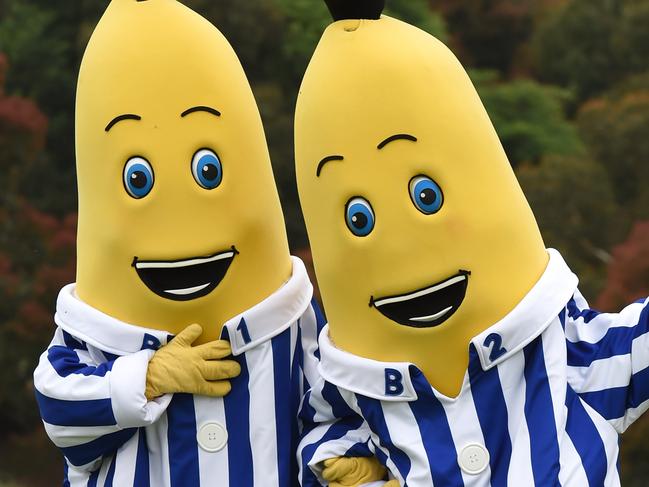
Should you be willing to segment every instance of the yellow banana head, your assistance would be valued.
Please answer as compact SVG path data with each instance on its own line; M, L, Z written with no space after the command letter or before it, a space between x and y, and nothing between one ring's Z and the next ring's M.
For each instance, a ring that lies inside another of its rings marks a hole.
M291 265L281 211L260 116L246 76L229 43L213 25L175 0L113 0L96 28L85 53L79 77L76 113L76 133L79 210L77 293L93 307L129 323L176 333L195 321L205 329L201 342L216 338L224 321L267 297L289 277Z
M298 187L332 339L338 347L361 356L384 361L410 361L419 366L433 385L446 394L458 392L467 365L469 340L507 314L533 286L545 268L548 258L535 220L487 114L467 74L453 54L441 42L421 30L390 17L358 16L336 21L326 29L304 77L297 104L295 137Z

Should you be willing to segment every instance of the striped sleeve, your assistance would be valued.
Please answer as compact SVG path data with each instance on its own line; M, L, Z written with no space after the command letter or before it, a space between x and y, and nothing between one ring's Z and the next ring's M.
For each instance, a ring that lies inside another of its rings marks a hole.
M147 403L144 393L148 363L155 351L148 350L121 357L106 355L59 328L47 350L42 354L34 375L35 394L44 426L49 437L72 465L80 469L93 470L100 458L115 451L133 436L138 427L152 424L164 411L169 401L167 396Z
M301 485L305 487L327 485L321 475L322 471L322 462L328 459L343 456L373 456L375 452L369 427L362 417L356 413L342 396L340 390L335 386L320 378L311 390L305 395L300 412L300 417L304 425L300 443L297 454L300 471L299 476Z
M568 381L577 394L602 416L620 433L624 432L640 415L649 408L649 298L640 300L626 307L619 313L601 313L589 308L581 295L576 294L568 304L561 317L565 330L567 349Z

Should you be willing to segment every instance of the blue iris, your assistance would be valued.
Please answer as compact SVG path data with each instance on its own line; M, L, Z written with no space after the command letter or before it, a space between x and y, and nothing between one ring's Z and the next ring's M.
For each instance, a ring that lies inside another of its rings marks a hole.
M152 167L146 159L137 156L129 159L125 166L123 174L124 185L129 195L136 199L141 199L148 195L152 190L154 183L154 175Z
M372 208L369 202L363 198L359 197L354 197L346 204L346 222L348 227L353 234L357 236L362 237L369 235L375 227L375 216Z
M221 184L223 177L223 171L221 162L217 154L213 151L209 149L201 149L193 156L192 163L192 173L194 178L199 185L204 188L210 190L214 189Z
M439 211L443 204L443 194L439 185L429 177L425 176L417 176L411 180L409 187L411 199L418 210L427 215L435 213Z

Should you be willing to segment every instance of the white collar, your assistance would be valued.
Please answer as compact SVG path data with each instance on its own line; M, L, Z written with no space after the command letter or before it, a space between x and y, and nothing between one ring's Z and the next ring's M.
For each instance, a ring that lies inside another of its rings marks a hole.
M301 317L308 307L313 296L313 288L303 263L298 257L292 257L293 267L292 276L283 286L270 296L253 307L229 320L224 324L222 336L231 342L233 355L237 356L280 334ZM246 332L243 332L245 326Z
M470 343L476 349L482 368L487 371L518 352L542 333L559 314L576 291L578 282L577 276L571 272L559 252L548 248L549 262L543 274L536 284L508 315L472 339ZM359 393L365 396L385 401L412 401L417 399L417 393L412 380L412 374L421 373L414 364L406 362L382 362L357 356L336 348L329 338L327 325L320 335L319 342L321 357L319 368L320 374L325 380L350 391ZM391 382L398 383L398 387L388 394L387 390Z
M173 337L169 332L145 328L123 322L104 313L85 303L76 296L76 284L69 284L60 291L57 301L55 320L56 324L75 337L103 351L118 355L126 355L145 349L156 349L168 343ZM224 337L230 339L234 355L239 355L281 333L305 312L312 298L313 290L304 265L298 257L292 257L293 269L292 276L283 286L267 298L243 313L224 323ZM246 343L237 329L243 319L246 323L250 342Z
M76 284L72 283L62 288L58 296L54 320L58 326L75 337L103 351L120 356L130 354L145 349L157 349L167 343L173 337L168 332L141 327L123 322L92 307L81 300L76 293Z

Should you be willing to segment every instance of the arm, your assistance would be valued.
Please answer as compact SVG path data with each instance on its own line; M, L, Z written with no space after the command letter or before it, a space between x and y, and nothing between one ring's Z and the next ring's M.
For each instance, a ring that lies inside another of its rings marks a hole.
M298 463L300 467L300 481L302 486L339 485L336 481L346 480L344 485L360 485L367 482L384 479L386 472L373 457L374 451L369 425L352 409L336 387L320 378L311 390L305 395L300 414L304 426L298 451ZM338 457L349 457L342 460Z
M132 355L99 362L91 356L86 344L75 339L66 332L59 328L47 350L42 354L34 375L35 394L46 431L56 446L60 448L70 463L77 467L88 466L91 470L98 458L113 452L131 438L138 426L144 426L153 422L161 415L169 401L169 397L150 402L144 397L147 366L155 351L145 350Z
M619 313L600 313L589 308L581 295L577 294L569 303L561 318L564 325L567 346L568 382L578 395L621 433L649 407L649 299L643 299L626 307Z
M89 470L94 469L101 457L112 453L130 439L138 428L148 426L158 420L168 406L173 392L199 393L214 396L224 396L229 390L229 384L225 379L238 375L239 366L234 362L221 359L230 354L229 347L222 342L215 342L197 347L190 346L203 330L197 325L192 325L178 335L171 343L157 351L146 350L120 357L109 356L96 359L101 352L86 345L59 328L47 351L43 353L34 374L35 393L45 428L51 439L74 467Z

